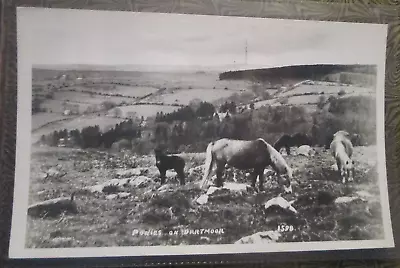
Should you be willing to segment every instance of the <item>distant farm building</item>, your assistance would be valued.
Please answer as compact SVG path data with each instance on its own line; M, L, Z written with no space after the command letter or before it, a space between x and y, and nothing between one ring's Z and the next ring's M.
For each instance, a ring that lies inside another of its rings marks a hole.
M64 103L63 106L63 115L67 116L70 115L78 115L79 113L79 105L77 104Z

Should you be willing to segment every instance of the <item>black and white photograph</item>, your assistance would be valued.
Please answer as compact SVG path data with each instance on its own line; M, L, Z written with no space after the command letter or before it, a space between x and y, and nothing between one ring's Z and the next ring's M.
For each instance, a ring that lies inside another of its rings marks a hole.
M17 141L14 202L10 248L10 258L102 256L131 256L332 250L394 247L387 188L384 129L384 86L387 25L372 24L202 15L36 8L17 8L18 94Z

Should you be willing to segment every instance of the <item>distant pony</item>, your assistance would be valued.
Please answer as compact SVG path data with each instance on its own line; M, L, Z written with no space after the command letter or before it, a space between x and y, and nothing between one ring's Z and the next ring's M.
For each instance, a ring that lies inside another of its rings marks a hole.
M362 146L364 145L362 137L360 134L354 134L352 135L351 136L351 141L354 147L357 146Z
M287 155L290 155L290 147L298 147L302 145L307 145L312 146L311 138L306 134L301 133L297 133L293 135L283 134L275 143L273 147L279 152L282 147L285 147Z
M178 156L174 155L168 155L164 153L163 153L161 149L157 148L156 150L155 148L156 165L160 173L161 182L162 186L165 182L166 175L166 171L172 169L176 172L178 176L180 181L180 185L185 185L185 175L184 171L185 163L184 159Z
M333 156L336 160L338 171L342 179L342 183L353 181L354 177L354 161L350 159L353 153L353 146L350 139L350 135L347 131L340 130L333 135L333 139L330 145L330 149Z
M259 177L259 190L263 192L264 174L264 170L267 166L271 166L278 175L286 174L289 178L284 181L284 188L285 192L290 193L292 192L291 181L292 177L292 170L286 162L280 153L264 140L260 138L255 140L248 141L223 138L219 140L209 143L206 150L206 157L204 175L199 187L203 189L210 176L214 165L216 162L216 173L217 177L216 182L216 186L219 187L223 186L223 181L222 177L226 165L242 170L248 170L253 169L252 175L252 187L255 188L257 177Z

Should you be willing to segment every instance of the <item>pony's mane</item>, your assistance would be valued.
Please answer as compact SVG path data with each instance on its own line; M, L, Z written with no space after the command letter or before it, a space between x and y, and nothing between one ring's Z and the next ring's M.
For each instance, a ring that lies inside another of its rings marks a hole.
M287 172L290 172L290 168L283 157L271 144L267 143L264 139L260 138L256 139L260 141L261 141L266 145L270 155L270 158L274 165L279 169L286 169Z
M350 133L346 131L342 130L338 131L333 135L334 138L339 137L343 137L349 139L350 137Z

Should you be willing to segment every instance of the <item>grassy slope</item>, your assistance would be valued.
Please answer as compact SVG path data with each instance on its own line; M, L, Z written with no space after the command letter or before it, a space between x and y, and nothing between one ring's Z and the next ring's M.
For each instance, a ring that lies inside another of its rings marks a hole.
M265 192L261 193L249 192L245 194L232 194L216 196L205 205L197 205L194 201L201 193L195 188L193 182L201 180L201 172L190 175L186 186L179 188L177 179L170 179L171 191L163 193L155 190L159 188L158 174L154 166L154 157L150 156L124 158L122 155L108 155L104 153L57 148L35 149L31 167L30 203L62 196L69 196L73 191L115 178L115 170L119 168L150 167L148 176L154 180L146 187L127 190L133 195L127 199L106 200L105 195L81 194L76 197L80 213L76 215L66 215L52 219L28 219L27 247L66 247L160 245L222 243L232 243L244 236L260 231L276 230L277 224L286 223L294 226L296 230L283 234L279 241L308 241L383 238L381 212L374 161L375 155L375 147L356 147L354 157L357 161L356 172L356 183L346 186L341 184L331 166L334 162L329 153L319 150L319 154L311 158L300 156L286 156L290 165L294 168L299 184L294 184L294 194L282 196L289 200L295 200L293 205L300 213L296 216L277 211L264 209L261 204L282 192L275 179L267 182ZM130 236L134 228L170 230L184 228L225 228L226 235L210 235L207 239L203 236L193 235L178 237L166 235L161 238L150 236ZM361 190L372 194L367 202L357 202L335 205L333 199L339 196L349 195ZM43 179L43 172L59 164L68 174L58 179ZM187 169L204 164L203 154L183 154L188 160ZM242 176L238 176L240 181L248 183Z

